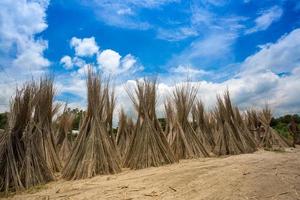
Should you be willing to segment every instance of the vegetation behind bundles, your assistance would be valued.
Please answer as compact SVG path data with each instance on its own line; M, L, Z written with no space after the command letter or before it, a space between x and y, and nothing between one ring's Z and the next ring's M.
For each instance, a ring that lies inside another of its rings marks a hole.
M68 111L72 113L74 116L74 120L72 125L72 129L75 130L79 130L79 128L80 120L82 119L84 111L82 110L80 110L77 108L70 110L72 109L68 108Z
M7 113L0 113L0 129L4 129L7 122Z
M277 118L272 118L271 125L280 135L286 138L291 139L292 139L292 135L289 133L288 129L288 125L291 121L292 115L300 128L300 115L297 114L293 115L288 114Z

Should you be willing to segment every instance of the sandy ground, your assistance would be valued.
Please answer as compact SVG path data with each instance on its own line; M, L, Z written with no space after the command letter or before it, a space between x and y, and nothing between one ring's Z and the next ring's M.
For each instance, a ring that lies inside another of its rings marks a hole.
M300 147L296 149L290 149L285 152L270 152L261 150L253 154L248 154L218 158L212 158L189 160L183 160L176 164L154 168L132 171L125 168L122 173L115 175L98 176L90 179L75 181L68 181L60 180L48 184L37 191L27 191L9 198L18 199L85 199L91 200L96 199L156 199L240 199L280 199L284 200L293 199L300 199Z

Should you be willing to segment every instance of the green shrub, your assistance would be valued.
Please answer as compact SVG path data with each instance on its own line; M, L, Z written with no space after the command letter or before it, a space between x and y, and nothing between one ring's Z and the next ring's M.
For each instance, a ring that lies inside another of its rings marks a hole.
M4 129L7 123L7 113L0 113L0 129Z

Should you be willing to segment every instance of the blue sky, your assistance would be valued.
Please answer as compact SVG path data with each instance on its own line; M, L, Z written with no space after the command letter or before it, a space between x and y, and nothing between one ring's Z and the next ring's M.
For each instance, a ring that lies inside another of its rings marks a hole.
M199 96L208 106L212 106L216 95L229 88L235 103L244 109L252 106L259 107L268 102L278 115L290 112L300 113L300 37L300 1L296 0L173 0L71 0L2 0L0 4L0 90L0 110L6 110L15 87L34 76L38 76L50 72L56 76L57 101L68 101L71 106L85 107L85 89L84 72L89 64L97 70L114 77L119 104L124 106L130 103L124 89L124 84L133 84L134 79L146 76L158 75L160 82L159 88L162 96L168 96L175 84L179 84L189 76L195 83L200 84Z

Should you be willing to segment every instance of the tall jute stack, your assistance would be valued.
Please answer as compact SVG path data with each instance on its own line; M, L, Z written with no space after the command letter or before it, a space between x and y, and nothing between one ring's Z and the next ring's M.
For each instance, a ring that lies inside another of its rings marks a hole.
M217 128L217 135L216 144L213 151L215 155L231 155L245 153L250 153L256 151L256 146L255 142L246 126L241 124L239 109L233 107L230 99L229 92L225 92L223 100L218 95L217 100L217 107L215 111L216 124Z
M179 159L184 159L200 157L205 157L209 156L207 151L201 142L193 128L189 119L191 112L196 96L197 92L197 88L190 85L190 83L187 83L176 87L173 93L173 99L168 102L165 106L167 115L167 138L175 155Z
M157 119L155 107L156 107L156 93L157 87L156 80L145 79L142 81L136 81L136 86L135 93L131 91L127 88L127 91L131 99L138 114L138 117L130 147L126 154L124 162L124 166L133 169L139 169L148 167L155 166L155 167L176 162L176 160Z
M58 106L54 106L53 102L54 98L55 90L54 92L53 78L49 77L45 77L40 80L36 96L36 103L33 122L34 120L33 134L37 136L40 140L39 142L41 153L50 169L54 172L59 172L62 168L62 166L59 158L57 149L55 143L55 138L53 130L52 121L53 115L58 111Z
M73 179L89 178L99 174L113 174L121 171L120 161L113 143L108 132L109 123L108 125L108 116L109 110L107 101L111 98L106 96L109 95L107 85L103 83L103 81L100 76L96 74L89 68L87 79L88 101L87 111L82 122L79 133L68 161L67 161L62 173L63 178L68 180Z
M26 83L20 91L17 88L15 97L11 103L8 124L7 128L4 133L3 137L0 138L0 191L8 192L9 190L16 191L36 185L42 184L55 179L43 155L40 143L43 141L41 135L37 133L36 129L38 129L37 123L37 119L34 118L38 101L40 92L33 81L30 83ZM41 82L45 81L44 78Z

